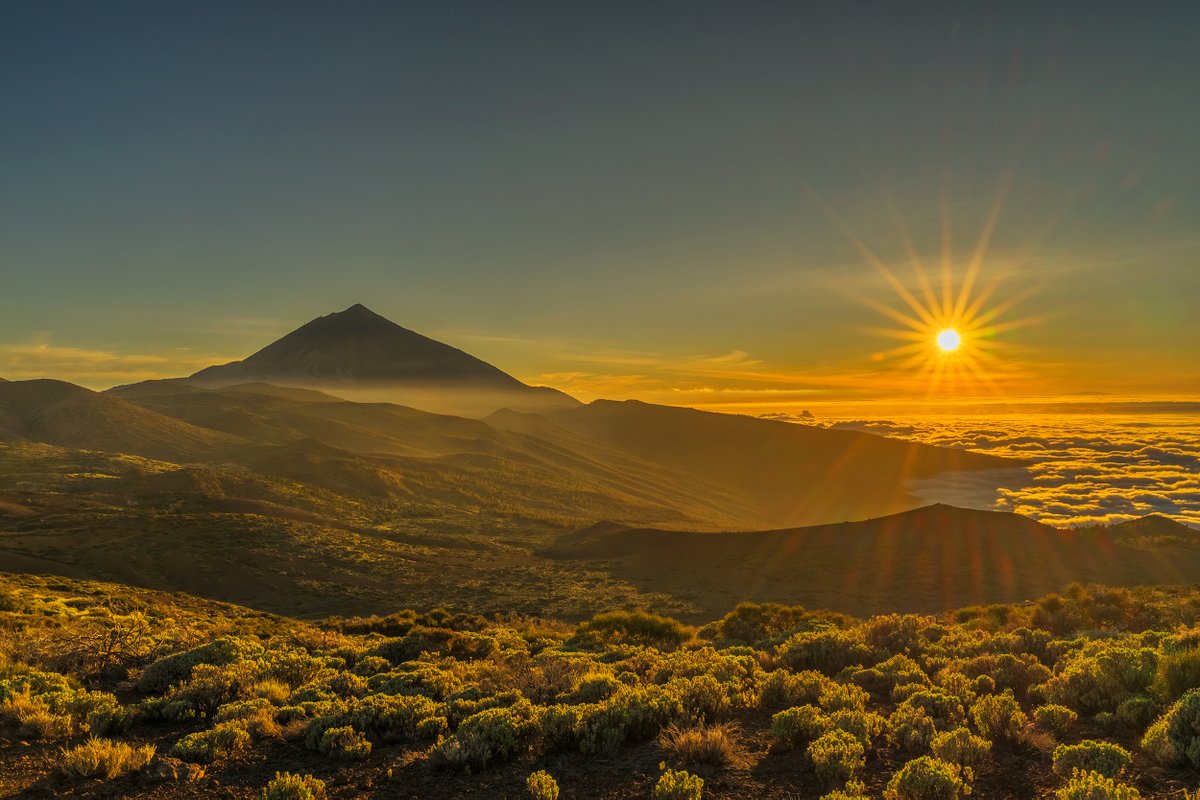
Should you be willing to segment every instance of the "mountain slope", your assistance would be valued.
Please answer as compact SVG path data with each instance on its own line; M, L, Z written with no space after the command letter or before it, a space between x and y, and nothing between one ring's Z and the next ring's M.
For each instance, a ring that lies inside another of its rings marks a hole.
M686 526L731 525L755 515L737 494L563 431L561 441L502 429L478 420L430 413L392 404L348 402L324 395L240 386L212 391L176 381L154 381L113 389L109 393L164 415L240 437L254 445L229 456L233 460L269 474L291 478L353 496L379 498L391 494L408 501L435 500L440 506L458 491L473 491L511 507L519 497L543 512L554 497L564 505L554 515L575 524L605 515Z
M528 386L497 368L462 351L402 327L358 304L342 311L317 318L243 360L200 370L187 380L203 387L220 387L251 382L334 390L337 394L354 399L381 400L454 413L486 413L504 407L538 410L576 406L576 400L551 388Z
M782 526L856 519L901 511L916 506L920 502L906 491L907 481L955 471L1020 468L1021 462L960 450L941 448L851 431L838 431L742 416L647 404L636 401L617 402L599 400L586 406L545 415L548 420L560 428L622 450L638 458L688 474L739 493L758 511L759 524Z
M888 611L931 611L959 605L1017 601L1056 591L1073 581L1127 585L1192 583L1200 567L1200 550L1176 547L1140 548L1121 545L1119 536L1100 531L1058 530L1020 515L933 505L894 515L858 522L746 533L702 533L636 528L607 522L561 536L543 554L554 558L605 563L614 577L686 598L705 610L725 608L741 600L774 601L824 607L857 614Z
M42 379L0 383L0 441L33 441L84 450L99 450L186 462L219 456L242 443L238 438L156 413L120 399L62 381Z

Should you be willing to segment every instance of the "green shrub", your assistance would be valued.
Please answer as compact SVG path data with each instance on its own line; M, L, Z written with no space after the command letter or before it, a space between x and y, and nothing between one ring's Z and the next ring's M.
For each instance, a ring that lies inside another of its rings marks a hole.
M654 787L654 800L701 800L704 782L700 777L682 770L666 770Z
M361 733L349 725L327 729L323 732L318 747L319 752L338 758L348 760L364 760L369 757L372 747L371 743Z
M870 694L865 690L855 685L833 682L829 682L821 692L818 704L824 710L829 712L841 710L863 710L870 699Z
M956 697L934 690L922 690L913 693L904 700L903 704L919 708L925 711L938 727L956 727L966 723L966 715L961 702Z
M1147 693L1156 675L1157 653L1149 648L1136 648L1118 644L1107 644L1089 648L1069 659L1061 671L1041 686L1041 692L1048 702L1064 705L1084 714L1092 714L1103 711L1112 712L1131 695Z
M1158 659L1156 673L1152 687L1155 694L1166 703L1172 703L1189 690L1200 686L1200 648L1193 647L1188 649L1172 650L1161 654Z
M1200 769L1200 689L1194 689L1187 692L1161 717L1146 731L1141 743L1141 748L1154 759L1166 765L1187 764Z
M935 735L930 742L931 753L938 759L968 769L975 775L990 760L991 742L975 735L965 728L958 728Z
M538 732L538 719L532 706L527 700L509 707L488 709L468 717L460 724L454 736L440 744L434 751L434 762L444 766L483 768L496 761L506 761L527 748L534 735Z
M922 756L905 764L890 780L884 794L885 800L956 800L970 794L970 787L960 774L959 767L929 756Z
M308 774L303 775L284 772L277 772L274 779L266 785L262 795L262 800L324 800L327 796L324 782Z
M547 771L536 771L529 775L526 782L527 789L532 800L557 800L559 793L559 787L554 778Z
M821 796L820 800L871 800L866 791L866 787L860 782L856 781L852 781L844 787L833 791Z
M1075 771L1096 772L1106 777L1113 778L1120 774L1131 761L1131 756L1129 752L1116 744L1094 740L1085 740L1079 743L1071 745L1063 744L1056 747L1053 754L1053 769L1056 774L1065 777L1071 776Z
M815 670L831 677L850 665L863 665L872 660L872 650L862 640L858 631L847 631L835 628L828 628L823 630L799 632L782 644L777 654L782 664L795 671Z
M593 703L605 700L614 695L623 685L610 673L590 672L582 677L577 683L570 695L563 698L563 702L580 703Z
M1136 730L1143 731L1158 717L1161 709L1158 703L1152 698L1145 696L1132 696L1119 705L1115 714L1118 721Z
M190 734L177 741L170 751L172 755L185 761L197 763L210 763L226 755L234 754L247 748L253 739L241 721L232 720L219 724L208 730Z
M1057 791L1055 797L1059 800L1137 800L1141 797L1137 789L1095 772L1084 772L1076 771L1065 786Z
M852 778L865 763L865 749L861 741L852 734L839 730L831 730L818 737L808 747L807 754L813 765L818 778L828 785L845 782Z
M816 705L821 694L830 679L815 670L807 670L796 673L786 669L777 669L767 674L761 689L761 705L765 708L778 708L784 706L793 706L809 704Z
M790 708L772 715L771 733L775 739L784 744L795 745L816 738L825 732L830 727L827 719L818 707L809 705Z
M63 751L59 757L59 768L64 774L89 778L114 779L142 770L153 758L157 749L153 745L132 746L126 743L102 739L92 738L85 743Z
M903 702L887 719L887 737L890 745L903 751L914 753L926 749L936 732L936 727L933 720L924 709Z
M725 687L713 677L709 675L701 675L693 677L672 679L665 685L664 690L667 695L677 700L686 719L694 723L714 722L728 715L732 705Z
M140 691L151 693L160 693L177 684L187 680L196 666L204 664L218 666L258 657L263 654L263 648L257 644L230 637L224 637L184 652L162 658L146 667L138 678L137 686Z
M710 627L712 636L753 645L772 639L799 627L805 616L804 608L797 606L787 606L773 603L757 604L748 602L739 604L735 609Z
M851 681L876 696L888 698L898 686L923 685L928 683L928 677L916 662L903 654L898 654L872 667L854 670L849 676Z
M992 741L1002 738L1015 739L1028 723L1028 719L1021 709L1019 704L1010 691L997 695L986 695L974 703L971 708L971 715L977 729L984 737Z
M1043 730L1061 734L1076 721L1078 715L1072 710L1064 706L1053 704L1046 704L1033 709L1033 718L1036 725Z
M873 741L883 733L887 726L887 720L880 715L873 712L858 710L843 710L829 714L826 718L826 724L830 728L844 731L853 735L861 741L865 747L869 747Z
M596 615L578 629L583 638L594 638L607 643L631 643L666 649L675 648L692 638L693 630L673 619L644 612L631 612L615 611Z

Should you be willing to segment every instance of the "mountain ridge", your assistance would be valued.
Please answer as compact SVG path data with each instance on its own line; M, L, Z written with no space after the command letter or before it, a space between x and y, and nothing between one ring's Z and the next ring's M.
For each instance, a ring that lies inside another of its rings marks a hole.
M330 389L349 399L374 398L430 410L487 413L505 407L535 410L570 407L579 402L554 388L529 386L502 370L466 352L403 327L359 304L312 320L239 361L207 367L187 377L188 382L211 389L238 384L258 383L310 389Z

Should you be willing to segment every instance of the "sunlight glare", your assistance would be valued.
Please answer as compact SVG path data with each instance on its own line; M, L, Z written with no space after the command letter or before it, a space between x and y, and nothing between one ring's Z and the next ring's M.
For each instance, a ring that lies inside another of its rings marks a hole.
M960 347L961 341L960 333L953 329L946 329L937 334L936 341L939 348L946 353L952 352Z

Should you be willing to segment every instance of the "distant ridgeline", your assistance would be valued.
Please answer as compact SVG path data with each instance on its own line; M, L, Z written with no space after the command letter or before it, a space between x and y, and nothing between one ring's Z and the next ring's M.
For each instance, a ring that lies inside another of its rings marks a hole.
M650 605L686 615L706 613L745 598L801 599L841 609L942 608L977 600L1019 599L1077 576L1120 583L1170 579L1186 561L1190 537L1086 538L1054 531L1024 518L948 509L876 520L920 505L905 485L951 472L1021 468L1022 462L849 431L626 401L583 404L552 390L524 385L496 368L357 307L313 321L243 361L200 371L193 378L144 382L99 393L56 380L0 382L0 569L119 580L131 584L184 590L290 614L391 609L397 600L574 615L597 605ZM417 394L440 413L391 402L357 402L361 393ZM618 520L621 532L609 536L555 539L601 520ZM723 536L685 532L781 529L825 524L822 531ZM454 406L472 407L468 417L445 412Z

